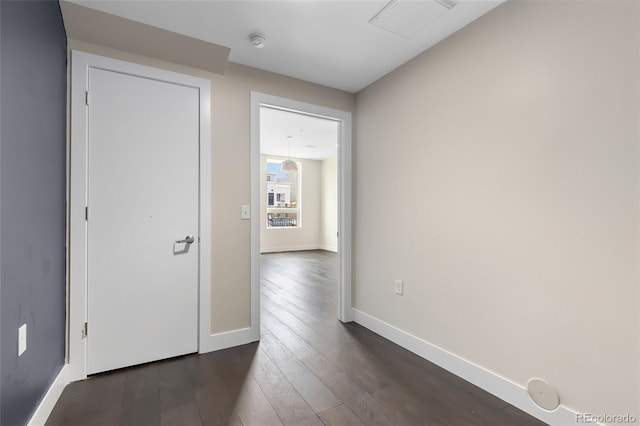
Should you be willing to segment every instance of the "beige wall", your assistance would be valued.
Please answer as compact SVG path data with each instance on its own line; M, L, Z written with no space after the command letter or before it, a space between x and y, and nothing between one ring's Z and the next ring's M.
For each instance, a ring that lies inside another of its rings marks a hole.
M299 159L294 159L301 164L300 169L302 182L300 204L302 210L300 220L301 227L288 229L282 228L268 229L266 223L267 194L266 189L266 165L267 159L284 160L282 157L261 155L261 181L260 186L261 196L261 222L260 226L261 232L260 240L261 252L274 252L316 249L320 248L321 213L321 195L320 190L321 180L321 162L317 160Z
M325 250L337 252L338 211L337 182L337 155L321 161L321 203L322 209L321 214L320 247Z
M557 388L563 404L582 412L639 415L639 157L639 2L619 1L509 1L357 95L355 200L354 307L522 385L531 377L542 377ZM394 295L394 278L405 279L404 296Z
M212 195L214 200L223 199L225 203L213 203L212 210L212 247L211 332L216 333L250 327L250 221L241 221L240 216L240 206L250 202L250 93L255 91L350 112L354 112L355 98L352 94L229 62L225 76L76 40L69 39L69 48L207 78L211 79L212 111L212 162L213 172Z

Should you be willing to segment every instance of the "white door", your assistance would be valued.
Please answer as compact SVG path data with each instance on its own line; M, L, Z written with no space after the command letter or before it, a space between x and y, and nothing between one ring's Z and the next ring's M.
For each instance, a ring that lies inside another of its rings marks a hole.
M198 322L198 212L199 94L196 88L95 68L89 70L87 194L88 204L87 235L87 311L88 325L87 348L87 374L95 373L180 355L197 351Z

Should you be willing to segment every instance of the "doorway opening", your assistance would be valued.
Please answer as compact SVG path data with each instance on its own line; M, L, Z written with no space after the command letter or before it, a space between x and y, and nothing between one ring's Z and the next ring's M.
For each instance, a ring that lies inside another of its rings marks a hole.
M311 250L325 250L338 253L337 204L338 188L337 181L338 137L339 123L334 120L268 107L260 106L260 158L261 178L260 253L266 253Z
M260 93L252 92L252 162L251 191L252 241L251 254L252 274L251 327L257 335L260 329L261 253L282 253L306 250L319 250L335 257L337 290L336 318L343 322L353 321L351 302L351 113Z

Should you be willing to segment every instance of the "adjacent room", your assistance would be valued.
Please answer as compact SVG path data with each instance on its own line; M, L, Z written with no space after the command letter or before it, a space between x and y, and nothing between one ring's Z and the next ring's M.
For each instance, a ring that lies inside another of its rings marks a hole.
M306 250L324 250L337 253L338 211L338 151L339 125L336 121L311 115L265 107L260 108L260 134L261 218L260 253L287 252Z

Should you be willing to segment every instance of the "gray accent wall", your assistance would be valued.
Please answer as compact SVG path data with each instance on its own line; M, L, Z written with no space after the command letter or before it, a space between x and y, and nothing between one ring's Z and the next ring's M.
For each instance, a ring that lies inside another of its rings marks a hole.
M66 128L66 37L58 1L2 1L0 5L0 220L0 424L6 426L26 424L64 363L65 324ZM27 323L27 351L20 357L16 356L18 327Z

